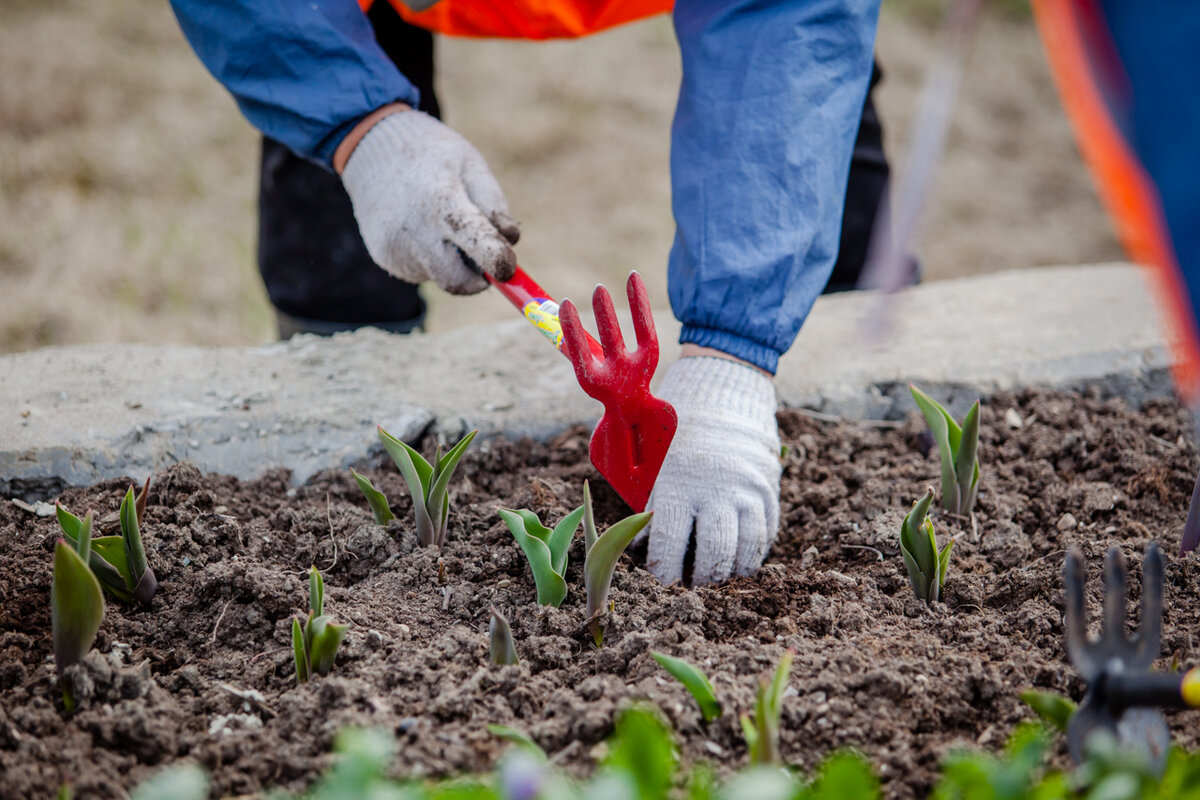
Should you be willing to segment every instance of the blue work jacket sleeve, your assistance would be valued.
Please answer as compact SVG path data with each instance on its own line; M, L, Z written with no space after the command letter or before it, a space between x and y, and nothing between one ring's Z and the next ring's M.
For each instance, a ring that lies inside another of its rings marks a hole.
M335 149L356 122L375 109L390 102L403 101L415 107L419 98L417 90L397 69L376 42L370 22L354 0L170 0L184 34L206 67L232 94L245 117L264 134L280 142L298 154L329 166Z
M852 150L868 88L879 0L794 0L771 3L760 0L678 0L673 17L683 59L683 79L672 129L671 171L676 234L669 261L669 293L673 311L683 324L680 341L719 349L774 373L780 355L790 347L834 267Z

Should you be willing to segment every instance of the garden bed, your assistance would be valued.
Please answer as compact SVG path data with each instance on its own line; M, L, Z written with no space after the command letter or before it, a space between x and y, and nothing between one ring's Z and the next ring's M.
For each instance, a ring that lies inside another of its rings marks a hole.
M1175 559L1197 461L1184 410L1159 400L1134 413L1118 401L1029 391L985 400L981 438L982 473L974 523L935 515L939 541L957 536L943 603L930 608L914 599L897 549L900 519L939 471L920 416L887 424L829 421L791 410L779 414L785 456L780 539L759 575L697 590L661 586L630 557L617 568L604 649L594 649L583 623L582 536L572 545L568 598L560 609L538 607L529 568L495 506L527 507L553 522L582 501L582 480L591 478L601 530L628 512L588 464L586 431L572 430L550 443L491 441L470 450L453 481L449 542L442 552L418 547L402 478L389 461L365 472L390 498L399 519L378 527L349 472L324 473L294 490L281 472L246 483L179 464L155 476L143 526L146 549L162 587L149 612L109 603L73 718L63 715L51 657L49 583L56 522L4 501L0 513L0 798L45 797L68 781L80 797L118 798L161 765L188 757L208 768L220 795L250 794L271 786L300 789L328 767L333 736L346 724L390 729L401 742L396 774L447 774L488 769L506 745L485 729L492 722L524 730L570 771L586 772L599 755L617 709L635 699L651 700L671 721L684 760L707 760L725 771L746 763L737 712L750 709L757 680L791 647L796 655L781 725L784 760L808 768L837 747L858 747L874 762L889 797L922 797L935 778L940 759L955 746L998 747L1018 720L1030 716L1016 695L1031 685L1080 695L1083 686L1064 659L1061 625L1063 559L1067 546L1080 545L1091 566L1089 611L1098 610L1098 568L1105 548L1120 542L1131 567L1131 606L1138 599L1141 550L1153 538L1167 553L1163 656L1194 664L1193 633L1200 581L1196 558ZM290 618L306 607L308 566L326 574L326 612L352 625L332 674L298 687L291 663ZM650 658L653 649L694 660L710 674L727 713L706 728L691 697ZM63 492L61 502L77 513L94 508L102 531L111 532L128 479ZM488 605L508 614L522 661L516 668L488 666ZM1193 712L1170 717L1176 742L1198 745L1200 716Z

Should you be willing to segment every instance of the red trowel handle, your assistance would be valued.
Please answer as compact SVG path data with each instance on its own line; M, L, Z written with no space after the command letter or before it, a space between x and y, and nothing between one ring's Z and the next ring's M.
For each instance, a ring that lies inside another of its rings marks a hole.
M501 283L485 273L488 281L494 286L561 352L563 341L562 330L559 318L559 306L552 296L518 266L510 280ZM603 358L603 351L600 345L595 339L585 332L590 349L599 358Z

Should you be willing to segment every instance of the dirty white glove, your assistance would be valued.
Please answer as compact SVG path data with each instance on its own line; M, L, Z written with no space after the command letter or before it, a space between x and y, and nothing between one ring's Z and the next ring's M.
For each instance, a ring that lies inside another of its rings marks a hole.
M675 407L680 422L646 508L656 512L650 524L647 567L664 584L682 578L683 562L695 524L694 584L709 583L757 571L775 538L779 528L780 443L775 415L777 404L772 379L747 365L716 357L683 357L670 366L657 393Z
M432 117L413 109L386 116L370 128L351 154L342 174L366 248L375 262L395 276L414 283L431 280L447 292L472 295L488 286L480 270L504 281L511 277L517 261L511 246L519 237L519 228L509 214L505 196L480 154L465 138Z

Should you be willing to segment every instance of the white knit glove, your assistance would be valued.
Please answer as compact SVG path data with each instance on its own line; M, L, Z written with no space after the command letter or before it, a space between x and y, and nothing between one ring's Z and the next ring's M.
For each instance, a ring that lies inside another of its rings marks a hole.
M466 139L432 117L413 109L386 116L370 128L354 149L341 175L368 251L374 261L394 276L417 284L428 279L453 294L475 294L488 286L480 270L503 281L511 277L517 261L511 245L519 238L519 228L509 214L506 198L480 153Z
M665 584L682 578L684 558L695 524L694 585L709 583L756 572L779 531L780 440L775 415L777 404L772 380L758 370L730 360L713 357L683 357L669 367L658 394L674 406L680 423L646 507L655 512L649 531L647 568Z

